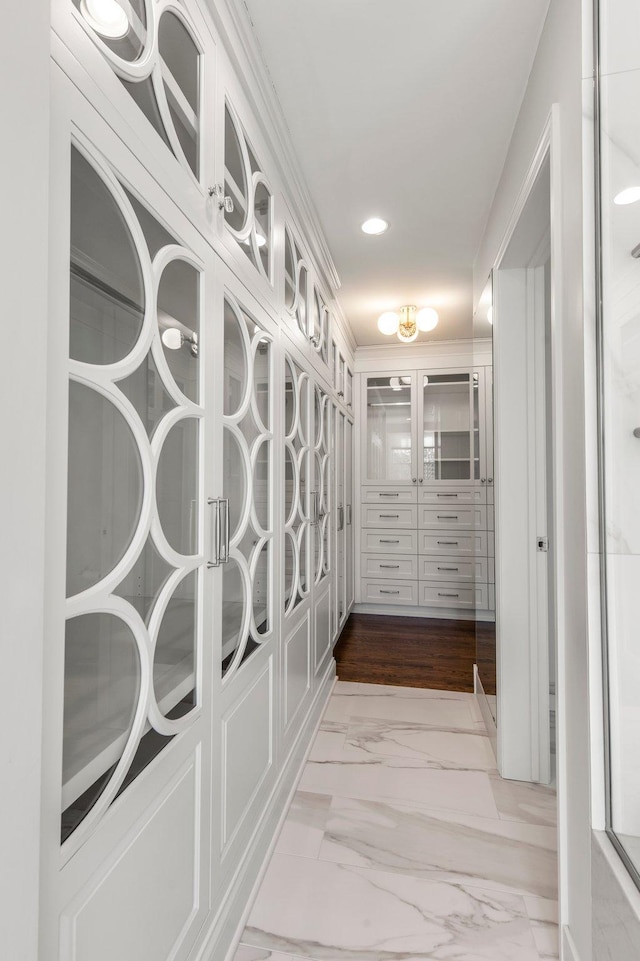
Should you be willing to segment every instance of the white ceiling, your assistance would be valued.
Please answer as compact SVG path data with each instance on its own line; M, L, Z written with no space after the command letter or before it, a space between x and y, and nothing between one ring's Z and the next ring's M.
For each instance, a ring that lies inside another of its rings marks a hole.
M342 282L338 297L358 344L393 343L376 330L378 313L409 303L437 308L441 320L429 339L452 339L471 336L472 269L531 67L549 0L244 0L283 110L305 178ZM360 223L374 214L390 221L390 230L379 238L363 235Z

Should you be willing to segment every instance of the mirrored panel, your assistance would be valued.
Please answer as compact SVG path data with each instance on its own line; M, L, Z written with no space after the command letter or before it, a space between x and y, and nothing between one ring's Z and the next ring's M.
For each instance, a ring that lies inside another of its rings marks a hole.
M424 481L445 480L449 481L470 480L472 476L472 436L470 407L472 376L468 373L431 374L422 376L423 426L423 449Z

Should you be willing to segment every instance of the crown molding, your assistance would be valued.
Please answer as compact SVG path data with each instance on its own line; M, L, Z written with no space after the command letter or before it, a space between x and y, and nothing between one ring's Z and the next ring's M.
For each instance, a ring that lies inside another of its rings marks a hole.
M397 367L406 370L427 366L471 366L474 362L480 366L489 366L492 362L492 343L491 338L425 342L421 344L403 345L377 345L358 347L355 352L355 370L359 372Z
M340 289L341 281L320 224L318 213L311 198L276 91L269 73L244 0L204 0L207 6L238 79L248 100L278 168L283 186L287 186L287 202L298 221L298 228L306 240L324 281L333 294ZM344 316L339 310L340 317L344 325Z

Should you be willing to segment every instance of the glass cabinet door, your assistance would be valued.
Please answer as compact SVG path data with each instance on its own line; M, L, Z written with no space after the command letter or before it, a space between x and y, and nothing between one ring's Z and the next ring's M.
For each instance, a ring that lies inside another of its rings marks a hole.
M416 482L415 419L412 413L415 409L414 394L416 379L415 372L398 374L379 374L367 376L364 383L366 415L365 446L363 461L364 483L412 484Z
M422 444L421 481L426 484L438 482L456 483L474 481L480 477L480 403L478 387L478 376L469 371L444 371L436 373L420 371L421 405L420 409Z

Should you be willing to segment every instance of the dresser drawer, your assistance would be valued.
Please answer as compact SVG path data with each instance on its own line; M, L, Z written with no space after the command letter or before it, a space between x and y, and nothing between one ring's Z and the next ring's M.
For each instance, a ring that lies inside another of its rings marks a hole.
M442 490L421 487L418 491L418 503L420 504L450 507L481 505L486 504L487 492L485 488L473 489L461 489L457 490L454 488Z
M397 581L362 578L362 601L413 606L418 606L418 581Z
M454 581L467 584L487 581L487 557L469 558L450 556L419 556L419 580L444 581Z
M401 506L391 505L387 506L363 505L362 510L362 527L410 529L414 530L417 526L417 508L413 506Z
M418 535L416 531L389 531L382 529L372 530L363 528L362 533L361 549L365 553L373 552L391 554L417 554L417 547Z
M487 531L475 531L471 532L450 530L448 531L419 531L419 554L424 555L434 554L443 555L470 557L487 555Z
M441 529L482 530L486 529L486 505L456 507L456 505L443 505L442 507L422 506L418 507L418 525L420 529Z
M420 605L424 606L474 610L476 606L476 591L474 586L457 584L453 582L434 583L420 582Z
M361 487L361 497L362 503L370 503L393 506L399 504L415 504L417 499L417 491L415 487L382 489L366 487Z
M416 555L398 555L388 559L381 554L362 554L362 578L375 578L416 580L418 576L418 559Z

